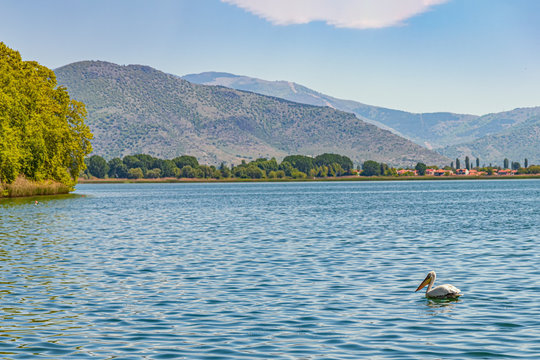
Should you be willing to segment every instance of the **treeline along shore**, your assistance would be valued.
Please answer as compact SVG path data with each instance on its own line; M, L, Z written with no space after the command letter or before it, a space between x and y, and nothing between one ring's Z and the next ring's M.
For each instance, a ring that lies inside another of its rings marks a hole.
M279 162L275 159L260 158L249 162L243 161L238 165L222 163L218 166L200 164L196 157L185 155L170 159L160 159L147 154L128 155L123 158L114 158L108 161L98 155L92 156L86 160L87 168L78 181L82 182L164 182L187 181L195 182L206 181L290 181L313 180L392 180L455 179L501 178L509 175L522 177L540 177L540 166L532 165L514 170L491 166L473 167L467 160L465 168L429 166L420 162L413 168L392 167L384 163L368 160L355 168L350 158L337 154L326 153L315 157L300 155L289 155Z

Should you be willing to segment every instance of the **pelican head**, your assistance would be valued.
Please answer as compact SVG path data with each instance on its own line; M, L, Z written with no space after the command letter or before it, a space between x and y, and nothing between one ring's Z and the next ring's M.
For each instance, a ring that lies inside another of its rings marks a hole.
M434 283L436 278L436 274L435 271L430 271L427 275L426 277L415 291L416 292L420 290L426 286L426 285L430 284L430 288L433 283Z

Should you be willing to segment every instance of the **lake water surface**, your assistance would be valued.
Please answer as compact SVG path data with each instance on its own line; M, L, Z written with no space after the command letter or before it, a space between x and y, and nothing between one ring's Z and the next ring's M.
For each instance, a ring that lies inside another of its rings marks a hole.
M79 185L75 195L34 199L0 200L0 358L201 359L391 359L540 358L540 180L503 180L487 181L355 182L192 184L145 184ZM437 284L452 283L465 294L458 302L435 302L414 291L430 270L437 271Z

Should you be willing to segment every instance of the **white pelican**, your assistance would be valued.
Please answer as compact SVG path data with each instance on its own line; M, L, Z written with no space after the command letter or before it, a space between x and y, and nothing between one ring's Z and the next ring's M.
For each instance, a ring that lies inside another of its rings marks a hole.
M426 277L419 286L416 291L420 290L428 284L429 285L426 291L426 298L444 299L448 299L457 298L462 295L459 289L452 285L448 284L440 285L432 289L434 283L436 278L436 274L435 271L430 271Z

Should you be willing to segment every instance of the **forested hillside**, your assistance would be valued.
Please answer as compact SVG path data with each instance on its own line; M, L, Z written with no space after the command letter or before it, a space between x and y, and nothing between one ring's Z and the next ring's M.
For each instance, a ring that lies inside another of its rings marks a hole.
M68 65L56 70L59 82L67 87L74 97L86 103L88 111L88 123L94 134L94 153L109 158L137 153L143 153L165 158L186 154L195 156L203 162L209 164L218 164L223 161L233 163L263 157L281 159L290 154L315 155L328 152L347 155L356 163L371 159L397 165L413 165L420 161L432 164L449 163L448 159L389 132L367 123L350 114L327 107L319 107L300 104L272 97L222 87L197 85L146 66L133 65L121 66L104 62L86 61Z

